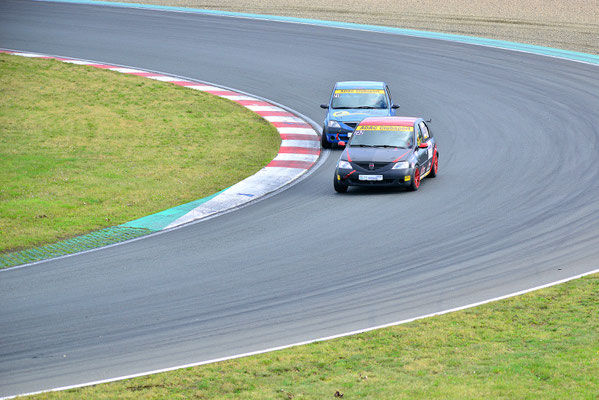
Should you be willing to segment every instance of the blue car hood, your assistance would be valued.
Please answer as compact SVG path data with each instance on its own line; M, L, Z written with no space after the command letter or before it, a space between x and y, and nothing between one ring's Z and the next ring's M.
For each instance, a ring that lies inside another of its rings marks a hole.
M347 109L339 110L331 109L329 113L329 119L344 122L358 122L367 117L389 116L390 112L389 109Z

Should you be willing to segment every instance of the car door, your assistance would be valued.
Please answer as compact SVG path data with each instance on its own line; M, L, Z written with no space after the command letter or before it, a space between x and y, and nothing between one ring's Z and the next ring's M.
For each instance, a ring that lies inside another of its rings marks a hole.
M391 116L395 116L396 114L396 109L394 109L392 108L393 102L389 88L386 84L385 86L385 90L387 95L388 100L389 114Z
M429 171L432 165L433 158L435 145L435 141L432 135L428 126L424 121L420 121L418 125L422 134L422 140L428 143L427 154L426 167L425 171Z
M420 144L426 142L420 124L415 124L416 143L416 147L418 163L421 169L421 174L423 174L428 170L430 162L429 163L428 148L419 148Z

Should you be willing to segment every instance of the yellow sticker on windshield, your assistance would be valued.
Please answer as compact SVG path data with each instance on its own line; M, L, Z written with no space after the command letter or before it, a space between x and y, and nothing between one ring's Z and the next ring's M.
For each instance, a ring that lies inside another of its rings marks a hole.
M356 130L375 131L395 131L410 132L414 131L413 126L398 126L376 125L365 125L363 126L361 125L356 128Z
M371 93L378 94L384 94L386 90L376 89L337 89L336 91L335 89L335 94L358 93L366 93L373 94Z

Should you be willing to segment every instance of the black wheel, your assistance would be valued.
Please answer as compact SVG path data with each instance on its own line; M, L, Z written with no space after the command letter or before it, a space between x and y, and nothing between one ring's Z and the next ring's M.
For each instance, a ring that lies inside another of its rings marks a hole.
M325 133L325 130L323 129L321 137L321 142L322 148L326 149L330 149L332 147L331 143L327 140L327 137Z
M334 188L337 193L346 193L348 189L348 185L342 183L337 179L337 175L335 175L334 178Z
M433 178L434 178L437 176L438 168L438 154L435 149L431 165L431 169L429 174L428 177Z
M413 191L417 191L419 187L421 182L420 173L420 167L416 166L412 175L411 183L409 187L408 186L408 190Z

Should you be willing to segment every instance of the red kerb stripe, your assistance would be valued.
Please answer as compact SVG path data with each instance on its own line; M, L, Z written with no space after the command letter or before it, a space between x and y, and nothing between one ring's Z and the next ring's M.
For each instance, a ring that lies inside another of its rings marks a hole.
M189 86L198 85L196 82L184 81L171 81L170 83L180 86Z
M224 90L222 91L210 91L209 93L214 95L221 96L240 96L241 94L231 91Z
M311 167L314 163L310 161L287 160L273 160L266 166L269 167L279 167L290 168L307 169Z
M262 116L282 116L295 117L295 115L290 113L286 111L253 111Z
M319 141L319 136L315 135L293 134L280 134L281 139L286 140L304 140Z
M266 102L254 100L237 100L236 102L244 106L272 106L272 104Z
M284 127L284 128L288 127L293 128L312 128L309 124L302 122L295 123L291 122L269 122L273 125L278 128L280 127Z
M310 154L319 155L320 153L320 149L316 148L293 147L290 146L283 146L279 148L279 153L289 153L306 154Z
M89 66L104 69L114 68L118 68L119 67L111 65L97 64L90 64L86 66Z

